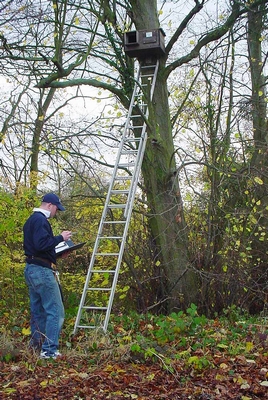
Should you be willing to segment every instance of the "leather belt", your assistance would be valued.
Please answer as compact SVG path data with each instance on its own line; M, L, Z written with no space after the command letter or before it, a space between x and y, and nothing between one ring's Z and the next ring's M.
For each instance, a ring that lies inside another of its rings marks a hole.
M56 270L56 264L52 263L50 260L39 257L33 256L27 256L26 258L26 262L29 263L34 263L41 266L54 270Z

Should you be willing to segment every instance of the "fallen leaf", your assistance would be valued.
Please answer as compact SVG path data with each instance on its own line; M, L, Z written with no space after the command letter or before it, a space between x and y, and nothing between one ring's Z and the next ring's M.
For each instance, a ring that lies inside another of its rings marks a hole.
M31 331L29 327L27 328L23 328L22 330L22 334L26 336L29 336L31 333Z

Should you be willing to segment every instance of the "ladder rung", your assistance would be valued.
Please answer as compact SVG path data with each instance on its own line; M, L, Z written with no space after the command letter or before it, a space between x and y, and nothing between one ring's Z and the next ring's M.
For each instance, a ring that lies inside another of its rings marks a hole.
M112 274L115 273L115 270L92 270L91 273L108 273Z
M96 253L96 256L117 256L120 254L118 253Z
M127 222L124 220L119 220L117 221L105 221L102 223L107 224L124 224Z
M130 150L126 149L127 150L123 150L121 154L124 155L132 154L130 155L134 154L137 154L138 150L139 149L134 150Z
M135 104L141 107L144 107L148 105L148 103L137 103Z
M143 125L129 125L128 124L127 129L133 130L135 129L139 129L143 128Z
M121 181L126 180L131 180L132 179L132 175L127 175L123 176L116 176L114 179L118 181L123 180Z
M144 78L153 78L154 75L152 74L142 74L141 77Z
M128 194L129 192L129 190L115 189L114 189L110 192L113 194Z
M91 291L111 291L111 288L98 288L88 287L88 289L86 290Z
M84 306L81 308L88 310L107 310L107 307L90 306Z
M118 165L118 168L122 168L133 167L135 166L135 163L133 162L131 163L123 163Z
M122 239L122 236L99 236L98 239Z
M141 140L140 136L139 138L133 137L126 137L125 139L124 137L124 142L137 142Z
M157 64L146 64L148 65L143 65L142 64L141 69L152 68L154 67L155 69L156 65Z
M77 328L86 329L95 329L96 327L96 325L77 325Z
M109 203L108 208L123 209L126 207L126 204L110 204Z

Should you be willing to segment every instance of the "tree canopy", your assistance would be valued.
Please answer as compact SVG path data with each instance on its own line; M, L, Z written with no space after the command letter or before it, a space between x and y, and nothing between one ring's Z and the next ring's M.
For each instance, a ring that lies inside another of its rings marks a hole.
M1 45L0 54L1 76L6 84L5 94L0 103L2 185L15 191L18 184L30 185L35 191L44 181L54 185L57 191L72 195L69 182L79 177L90 187L86 195L104 197L108 178L104 176L104 168L112 167L113 148L118 142L132 93L137 62L125 54L123 44L124 31L164 28L165 34L165 54L160 59L160 66L148 121L148 141L142 168L142 180L140 184L151 244L151 256L159 284L155 302L169 310L181 308L198 301L204 309L221 309L226 303L239 302L241 297L255 309L265 302L263 280L267 273L266 235L267 221L267 180L265 167L267 162L266 71L266 56L267 0L218 2L216 6L212 1L190 1L182 5L177 1L138 0L50 1L5 1L1 3L0 34ZM98 112L91 115L92 99L102 99ZM79 98L83 100L84 113L74 105ZM88 179L88 171L96 178Z

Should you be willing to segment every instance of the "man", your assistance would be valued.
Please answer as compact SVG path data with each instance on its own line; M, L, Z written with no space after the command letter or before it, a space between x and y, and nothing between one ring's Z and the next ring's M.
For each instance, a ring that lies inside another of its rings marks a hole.
M70 239L71 235L71 231L63 231L59 236L54 236L48 219L55 217L57 211L64 211L65 209L62 205L58 196L53 193L48 193L43 197L42 202L39 208L34 208L33 213L28 219L23 227L24 239L24 250L26 257L26 264L24 274L29 290L31 317L31 339L30 346L37 350L41 350L40 358L56 358L60 356L59 349L59 338L64 320L64 308L56 273L56 256L55 247L61 242Z

